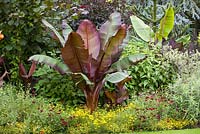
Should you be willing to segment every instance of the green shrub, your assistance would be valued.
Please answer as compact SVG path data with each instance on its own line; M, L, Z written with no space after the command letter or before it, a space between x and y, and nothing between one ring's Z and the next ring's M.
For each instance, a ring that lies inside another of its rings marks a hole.
M200 72L199 68L200 64L200 54L198 53L191 55L186 54L188 53L180 53L174 50L175 51L170 51L167 55L170 60L174 61L175 65L178 67L179 71L179 77L175 82L174 84L169 86L169 97L173 100L175 104L173 106L171 112L174 108L180 114L175 114L174 116L179 119L184 119L191 120L197 122L200 120L200 110L199 112L200 106L200 80L199 75L200 77Z
M166 118L170 108L170 103L171 101L169 100L161 94L155 93L147 94L149 93L141 93L137 96L133 96L132 99L132 104L133 102L136 106L135 112L136 118L134 122L133 123L133 128L136 130L157 130L156 125L159 121Z
M85 100L84 95L80 89L78 89L74 82L73 82L71 77L67 75L62 75L57 72L53 69L46 65L45 65L41 67L34 73L34 76L39 78L39 80L36 84L34 88L36 89L37 95L42 96L47 98L51 98L58 101L61 101L70 105L74 105L81 104L85 103Z
M178 73L181 77L186 77L186 78L190 76L190 74L193 74L194 70L198 70L198 68L200 65L200 54L199 52L192 54L188 54L187 52L183 53L184 52L180 52L177 50L172 50L168 49L171 51L168 51L164 52L164 57L170 61L175 66L176 66ZM164 50L166 49L165 47Z
M133 123L133 126L134 130L139 131L155 130L176 129L180 129L192 127L195 127L194 121L190 121L189 119L175 118L176 115L180 115L179 111L173 109L175 105L174 100L168 96L166 96L164 92L159 92L161 93L150 93L152 94L146 93L140 93L139 96L133 96L131 101L134 105L135 103L135 108L133 111L135 115L135 119Z
M11 75L11 78L16 78L12 81L16 82L18 81L17 76L18 78L18 65L20 61L25 62L23 61L27 61L28 57L34 54L43 52L51 49L52 46L55 46L55 43L52 43L51 40L44 31L42 25L41 20L45 11L46 11L47 13L46 8L41 8L42 3L39 1L33 0L29 0L25 2L20 0L1 0L0 3L0 28L3 32L5 37L1 42L0 49L1 57L2 55L5 57L6 61L6 65L8 68Z
M47 101L45 99L32 97L25 93L17 90L22 89L22 88L17 89L16 87L10 85L6 85L6 86L0 89L0 129L0 133L5 133L4 130L9 130L8 133L13 129L19 131L21 132L19 133L39 133L39 132L44 130L49 132L50 133L56 131L54 132L59 132L63 131L63 133L66 129L66 127L62 124L61 119L68 116L67 113L63 114L61 113L64 109L62 105L55 105L51 104Z
M166 87L176 79L176 70L172 64L172 63L167 60L160 54L160 50L159 48L155 48L154 46L150 49L148 45L144 42L133 40L131 41L130 41L128 46L125 48L125 52L124 55L128 55L136 53L143 53L147 54L147 59L135 66L132 66L128 71L132 77L132 80L126 84L126 85L130 92L139 92L146 91L150 92L153 91L162 90Z

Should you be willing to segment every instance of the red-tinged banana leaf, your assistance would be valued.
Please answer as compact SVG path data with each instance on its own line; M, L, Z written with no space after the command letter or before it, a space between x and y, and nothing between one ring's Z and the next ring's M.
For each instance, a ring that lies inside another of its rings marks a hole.
M123 50L128 44L130 37L130 30L129 32L130 27L128 27L126 32L126 36L122 43L119 47L119 50L122 51L123 51Z
M70 69L63 63L58 60L48 56L44 55L34 55L30 57L29 60L29 61L33 61L37 63L41 63L46 64L58 71L59 73L63 75L63 74L70 73L71 73Z
M73 73L81 73L88 74L88 68L89 58L90 60L88 49L84 47L84 42L79 34L75 32L71 32L65 45L63 48L61 48L62 57L65 63L70 69Z
M100 58L101 58L101 62L97 71L98 71L99 77L102 77L109 68L113 62L115 60L113 59L118 59L120 55L121 51L119 50L119 46L122 44L123 40L126 36L126 26L122 25L115 36L111 37L107 43L107 48Z
M80 24L78 28L77 33L80 35L84 42L84 46L89 50L89 55L92 55L92 58L97 59L97 57L98 57L101 45L100 44L100 40L98 31L97 31L95 26L91 21L87 20L83 20Z
M129 98L129 96L128 91L127 91L125 86L124 86L126 82L130 81L131 79L131 77L129 76L127 77L123 80L116 84L118 90L117 93L117 97L118 95L116 102L118 104L120 104L124 101Z
M23 64L21 62L19 65L19 74L22 79L26 85L27 87L28 83L31 83L32 79L32 75L35 70L36 66L37 65L33 62L30 69L29 74L27 74L26 70Z
M135 55L131 55L123 58L119 60L113 64L112 65L108 71L105 73L110 73L114 72L119 71L127 70L130 66L135 65L139 62L140 62L145 59L146 59L146 55L144 54L133 54Z
M113 56L112 57L112 63L114 63L118 61L124 48L128 45L129 40L130 36L129 30L127 30L125 39L123 41L121 45L119 45L119 52L117 53Z
M118 47L113 47L115 48L112 53L112 63L113 63L119 60L120 57L123 49L123 46L121 45L125 45L126 41L127 41L126 36L127 38L127 32L128 34L127 28L125 24L124 25L123 23L119 29L118 33L116 34L117 36L118 39L119 37L119 43ZM107 48L110 49L110 47Z
M105 93L106 97L112 101L112 103L117 104L121 104L124 100L128 99L129 96L127 91L124 85L126 81L127 82L131 80L131 78L128 74L121 72L117 72L115 73L114 73L107 75L106 80L112 83L116 83L115 84L117 88L116 90L112 92L108 91L105 91Z
M19 65L19 73L20 77L27 76L27 73L25 68L23 64L21 62Z
M107 98L111 100L112 104L116 104L117 96L116 92L112 92L107 90L104 92Z
M28 77L31 77L34 72L36 68L36 62L33 61L28 74Z
M106 46L109 39L117 33L119 28L121 25L121 17L120 13L116 12L115 12L111 14L108 21L107 21L101 26L99 31L100 35L101 43L102 46L101 47L102 50L105 50L107 46Z
M65 40L64 39L60 34L51 24L46 21L47 20L42 19L42 22L44 25L52 30L59 40L62 46L64 47L65 43Z

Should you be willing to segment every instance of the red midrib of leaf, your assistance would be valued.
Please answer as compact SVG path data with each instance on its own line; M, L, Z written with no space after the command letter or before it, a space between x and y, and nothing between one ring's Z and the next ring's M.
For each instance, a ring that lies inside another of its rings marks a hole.
M68 40L64 48L61 49L63 59L64 59L65 64L67 64L72 71L73 72L75 73L80 72L85 73L87 71L84 67L87 65L88 59L88 48L87 50L84 46L84 43L81 37L78 33L72 32L69 36Z
M114 51L122 44L124 38L126 37L126 27L125 25L121 25L120 29L118 31L115 36L111 37L107 43L108 44L106 50L105 48L105 53L104 51L100 61L99 66L96 72L96 74L99 74L100 71L101 74L99 75L103 75L102 73L106 72L109 68L112 63L112 56L121 56L116 54L120 53L118 51ZM103 64L106 64L107 66L106 70L103 66L102 68ZM111 60L110 63L106 63L107 59L108 60ZM101 77L103 76L98 76Z

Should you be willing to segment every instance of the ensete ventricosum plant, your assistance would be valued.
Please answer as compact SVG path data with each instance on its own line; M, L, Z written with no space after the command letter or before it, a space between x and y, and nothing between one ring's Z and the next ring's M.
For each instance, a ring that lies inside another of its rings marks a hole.
M95 26L91 21L87 20L83 20L80 24L76 32L72 31L66 23L63 24L63 32L64 38L56 31L54 27L44 20L43 19L43 23L52 30L61 43L62 45L61 52L62 58L65 64L62 63L57 60L47 56L43 55L36 55L32 56L29 60L35 61L41 63L45 63L52 67L58 71L62 74L68 74L72 75L74 82L81 88L85 95L86 99L86 104L90 111L92 112L97 108L99 95L102 89L105 82L108 81L116 84L119 91L125 91L124 84L126 80L130 78L128 74L123 72L131 65L133 65L143 60L146 56L142 54L131 55L120 59L121 54L124 46L128 43L128 39L127 32L128 34L128 29L126 25L121 23L121 16L119 12L115 12L111 14L109 20L102 25L98 31ZM124 95L116 101L122 101L127 98L128 94Z

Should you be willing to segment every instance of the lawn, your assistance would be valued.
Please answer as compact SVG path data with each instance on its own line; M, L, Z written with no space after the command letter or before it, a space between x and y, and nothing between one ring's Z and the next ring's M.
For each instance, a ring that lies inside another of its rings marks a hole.
M164 131L150 132L139 132L135 134L200 134L200 128L195 128L197 129L190 129L176 130L168 130Z

